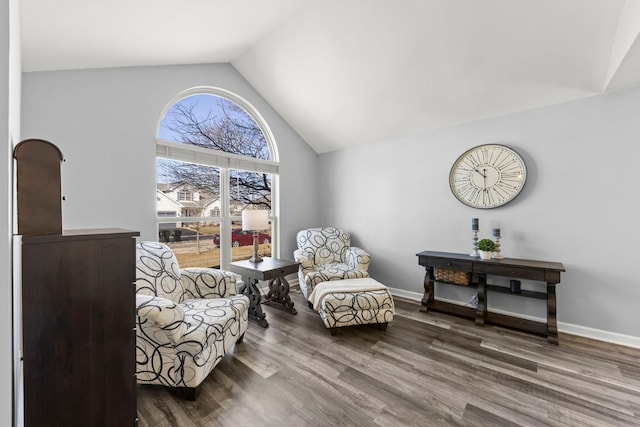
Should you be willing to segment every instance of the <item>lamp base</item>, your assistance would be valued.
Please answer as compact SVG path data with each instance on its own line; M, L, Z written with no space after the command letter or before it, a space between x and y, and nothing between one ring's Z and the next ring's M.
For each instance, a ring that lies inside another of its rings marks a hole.
M259 241L259 235L258 231L254 231L253 234L253 255L249 260L249 262L256 263L262 262L263 258L259 255L259 244L258 239Z
M261 255L255 254L247 261L254 263L258 263L263 261L263 258L259 256Z

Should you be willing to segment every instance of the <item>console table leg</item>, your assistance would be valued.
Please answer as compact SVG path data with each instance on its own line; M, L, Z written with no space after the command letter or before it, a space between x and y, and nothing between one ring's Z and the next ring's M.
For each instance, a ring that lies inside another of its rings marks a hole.
M549 343L555 344L559 344L557 327L556 310L556 292L554 283L547 283L547 339Z
M479 326L484 326L486 317L487 309L487 303L486 280L486 275L482 274L478 274L478 283L477 287L478 303L476 313L475 324Z
M426 272L423 283L424 289L424 294L421 303L420 311L427 312L429 307L433 303L434 299L434 272L433 267L426 267Z

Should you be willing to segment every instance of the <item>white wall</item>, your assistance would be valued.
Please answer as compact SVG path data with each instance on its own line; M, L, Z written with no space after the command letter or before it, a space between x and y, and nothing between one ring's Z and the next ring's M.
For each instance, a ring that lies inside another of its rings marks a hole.
M5 135L3 145L4 159L0 164L0 244L0 284L0 323L0 357L0 426L11 426L13 422L13 380L14 368L13 364L12 317L12 249L13 217L12 213L13 199L13 163L12 156L13 144L20 136L20 80L21 76L20 35L17 0L0 2L0 57L5 58L0 65L0 122L0 134Z
M388 141L321 155L318 166L322 224L346 227L352 232L354 241L372 253L371 274L389 286L418 293L423 291L424 269L417 264L416 252L428 250L468 253L471 249L471 217L480 218L480 237L491 237L492 227L501 227L503 256L563 262L566 269L557 288L560 331L598 333L589 329L624 335L621 340L640 345L640 290L635 269L640 233L640 216L638 162L640 158L640 89L535 110L441 130L405 139ZM516 149L526 159L529 175L525 188L515 201L498 209L478 210L461 205L451 194L448 183L449 170L456 158L468 148L485 143L501 143ZM545 318L545 305L540 301L499 295L489 301L495 308ZM467 302L470 290L450 287L438 295Z
M12 346L8 344L12 342L12 313L11 272L11 242L12 238L11 215L12 156L11 135L9 128L8 114L9 108L9 78L10 62L6 59L0 63L0 118L0 135L4 135L2 147L3 159L0 163L0 283L4 284L0 289L0 342L5 343L0 349L0 426L10 426L12 421L12 399L13 389ZM9 59L9 7L7 2L1 2L0 7L0 16L2 32L0 34L0 57Z
M178 93L195 86L213 86L230 90L250 102L264 117L275 137L280 157L281 256L291 258L295 245L295 232L317 218L313 195L308 189L315 184L316 154L248 84L231 65L225 64L127 68L25 73L23 77L22 138L43 138L59 146L66 160L62 167L64 203L63 208L63 228L122 227L141 231L143 239L157 240L155 221L155 134L162 111Z

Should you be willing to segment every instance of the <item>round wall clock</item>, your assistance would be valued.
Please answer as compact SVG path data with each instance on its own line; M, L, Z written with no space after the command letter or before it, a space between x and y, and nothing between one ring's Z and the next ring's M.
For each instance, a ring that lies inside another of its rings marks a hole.
M467 206L486 209L499 207L513 200L521 191L524 187L527 175L525 162L517 152L506 146L495 144L487 144L471 148L460 156L454 163L450 172L449 182L451 190L457 199Z

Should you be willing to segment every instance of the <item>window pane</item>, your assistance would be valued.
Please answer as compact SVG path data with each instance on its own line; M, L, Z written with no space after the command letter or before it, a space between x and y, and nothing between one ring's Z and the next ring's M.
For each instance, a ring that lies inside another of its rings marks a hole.
M159 223L159 241L166 243L176 253L180 267L217 267L221 264L219 250L213 242L213 236L219 232L219 216L220 208L219 185L219 169L190 163L157 158L157 215L160 222L163 218L174 217L178 219L170 222L164 221ZM189 220L190 217L212 217L212 221L197 221Z
M172 211L178 217L220 217L214 213L220 211L219 180L219 168L183 162L158 158L157 163L157 209L158 217L167 217Z
M230 214L233 216L239 216L244 209L250 206L256 209L271 210L271 175L262 173L241 171L232 169L230 172Z
M232 221L232 261L235 261L249 259L253 254L253 232L249 231L243 231L241 221ZM258 252L260 256L271 256L271 229L259 231L259 248Z
M262 130L251 116L235 102L215 95L207 94L198 94L186 97L173 104L161 121L158 137L170 141L266 160L270 160L270 153Z
M219 179L220 173L219 168L174 160L170 160L161 158L157 158L157 177L158 189L175 201L203 201L213 199L219 197Z
M212 222L194 222L164 223L159 223L159 241L168 245L175 254L180 268L193 267L211 267L218 268L220 265L220 249L214 242L214 237L219 234L220 226L219 222L210 221Z

